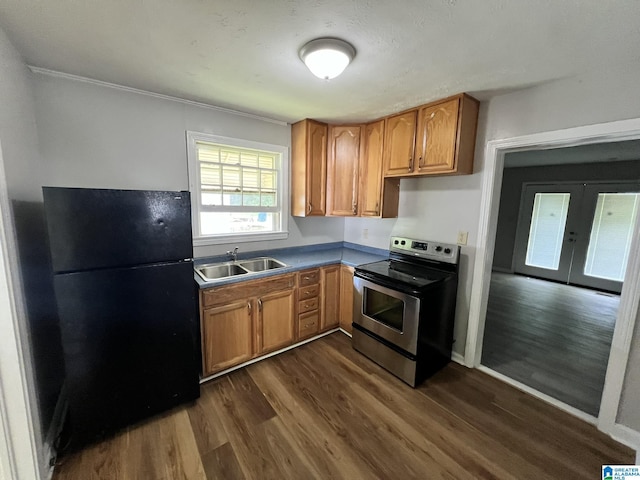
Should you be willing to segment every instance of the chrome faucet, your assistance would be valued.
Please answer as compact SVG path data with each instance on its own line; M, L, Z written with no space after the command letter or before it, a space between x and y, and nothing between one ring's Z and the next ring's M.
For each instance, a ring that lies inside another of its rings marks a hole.
M235 247L233 251L228 251L226 252L227 256L233 260L233 262L236 262L238 253L238 247Z

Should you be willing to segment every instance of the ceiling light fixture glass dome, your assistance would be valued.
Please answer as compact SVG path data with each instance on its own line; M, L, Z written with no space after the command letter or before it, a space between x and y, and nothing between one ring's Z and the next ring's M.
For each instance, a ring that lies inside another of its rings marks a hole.
M336 38L318 38L307 43L300 49L299 56L313 74L319 78L328 80L336 77L341 74L353 59L356 53L355 48L347 42Z

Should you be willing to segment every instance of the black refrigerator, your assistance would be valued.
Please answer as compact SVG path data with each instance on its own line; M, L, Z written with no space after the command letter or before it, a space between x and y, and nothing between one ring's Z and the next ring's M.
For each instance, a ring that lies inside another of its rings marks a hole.
M43 187L44 203L54 275L54 283L66 370L65 389L69 405L64 451L73 451L109 435L124 427L185 402L191 401L199 397L199 334L195 285L193 275L190 199L189 192L122 190Z

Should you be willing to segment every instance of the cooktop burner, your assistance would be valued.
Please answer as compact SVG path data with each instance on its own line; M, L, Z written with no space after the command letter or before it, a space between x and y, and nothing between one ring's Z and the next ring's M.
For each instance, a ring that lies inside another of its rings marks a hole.
M459 253L459 247L455 245L417 240L401 237L392 237L390 248L390 259L357 266L355 270L357 275L371 279L390 288L419 291L429 288L434 284L441 282L457 273Z
M357 266L358 271L369 273L377 276L407 284L417 288L422 288L434 283L442 280L451 275L451 273L401 261L389 260L376 262Z

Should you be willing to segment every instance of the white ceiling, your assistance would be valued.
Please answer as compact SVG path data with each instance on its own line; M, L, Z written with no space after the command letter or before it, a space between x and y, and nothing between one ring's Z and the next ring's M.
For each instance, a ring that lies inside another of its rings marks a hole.
M306 117L337 121L357 121L368 120L466 90L483 100L493 94L600 69L608 69L640 61L640 1L636 0L356 0L181 0L1 0L0 5L0 25L30 65L257 114L291 122ZM328 82L314 78L297 56L299 48L309 40L324 36L339 37L355 45L358 55L342 76Z

